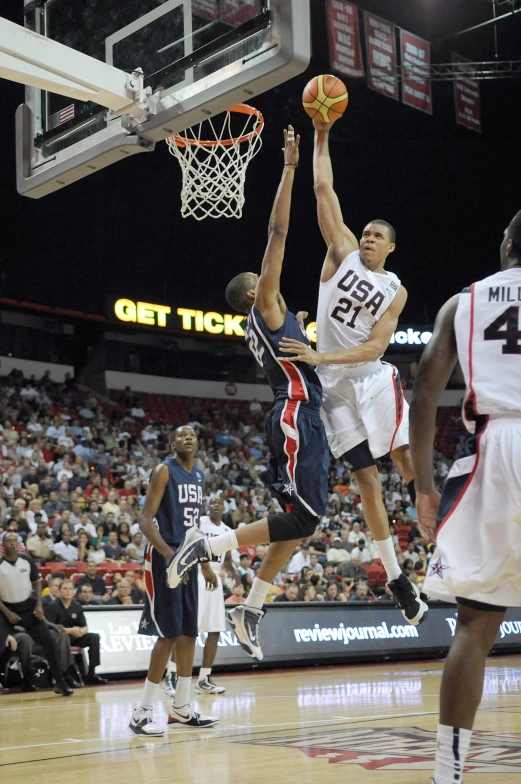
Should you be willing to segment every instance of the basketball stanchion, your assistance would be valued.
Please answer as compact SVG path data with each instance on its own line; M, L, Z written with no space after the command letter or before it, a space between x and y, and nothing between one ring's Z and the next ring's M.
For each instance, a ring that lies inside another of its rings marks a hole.
M264 124L264 118L258 110L246 104L238 104L225 112L222 127L218 130L216 118L207 119L181 134L176 134L166 139L170 151L177 159L182 169L181 213L183 217L191 216L196 219L230 217L241 218L245 200L244 189L247 166L262 146L261 134ZM234 136L232 124L241 115L246 118L240 133Z

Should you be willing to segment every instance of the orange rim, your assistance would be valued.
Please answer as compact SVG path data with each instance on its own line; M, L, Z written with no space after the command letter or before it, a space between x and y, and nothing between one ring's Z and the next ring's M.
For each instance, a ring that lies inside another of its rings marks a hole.
M247 104L240 103L230 108L228 111L252 116L256 116L259 122L256 128L247 134L239 137L234 137L222 140L199 140L187 137L179 134L175 134L170 137L165 141L175 144L179 147L184 147L188 145L196 145L202 147L225 146L225 147L248 141L262 132L264 124L264 118L261 112L253 107Z

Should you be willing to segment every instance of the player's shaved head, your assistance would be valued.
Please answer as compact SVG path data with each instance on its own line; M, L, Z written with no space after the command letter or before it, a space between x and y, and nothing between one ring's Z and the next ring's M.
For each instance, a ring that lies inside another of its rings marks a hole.
M518 259L521 260L521 209L514 217L510 224L508 232L512 241L513 250Z
M225 295L227 301L231 308L241 313L249 313L254 301L251 295L247 294L256 288L257 278L253 273L247 272L235 276L228 284L226 288Z
M376 224L387 228L389 234L389 238L391 243L396 243L396 232L393 226L388 222L382 219L375 219L370 221L368 225Z

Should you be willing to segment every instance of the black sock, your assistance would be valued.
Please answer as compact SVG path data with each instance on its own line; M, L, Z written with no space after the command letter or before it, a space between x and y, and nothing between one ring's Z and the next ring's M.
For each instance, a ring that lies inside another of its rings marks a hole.
M416 493L415 489L414 480L410 481L407 486L409 495L412 503L415 507L416 503Z

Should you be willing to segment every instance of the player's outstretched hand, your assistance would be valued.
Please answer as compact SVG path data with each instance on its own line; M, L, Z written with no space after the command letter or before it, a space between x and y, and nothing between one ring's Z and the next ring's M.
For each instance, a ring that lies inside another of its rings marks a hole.
M280 342L280 351L285 354L291 354L291 356L285 356L281 358L293 362L299 361L311 365L321 365L321 360L320 355L308 345L300 341L288 338L282 338Z
M330 130L336 120L329 122L325 122L320 119L320 115L317 114L312 120L315 130L324 132Z
M298 311L296 315L296 318L299 324L302 328L303 329L305 329L305 321L308 317L308 312L304 311Z
M431 492L427 493L418 492L416 499L416 506L418 517L418 525L421 535L425 537L432 543L436 543L436 529L438 512L441 496L435 489Z
M284 164L290 166L297 166L299 161L299 151L300 135L295 136L295 132L293 126L289 124L288 129L284 129Z

